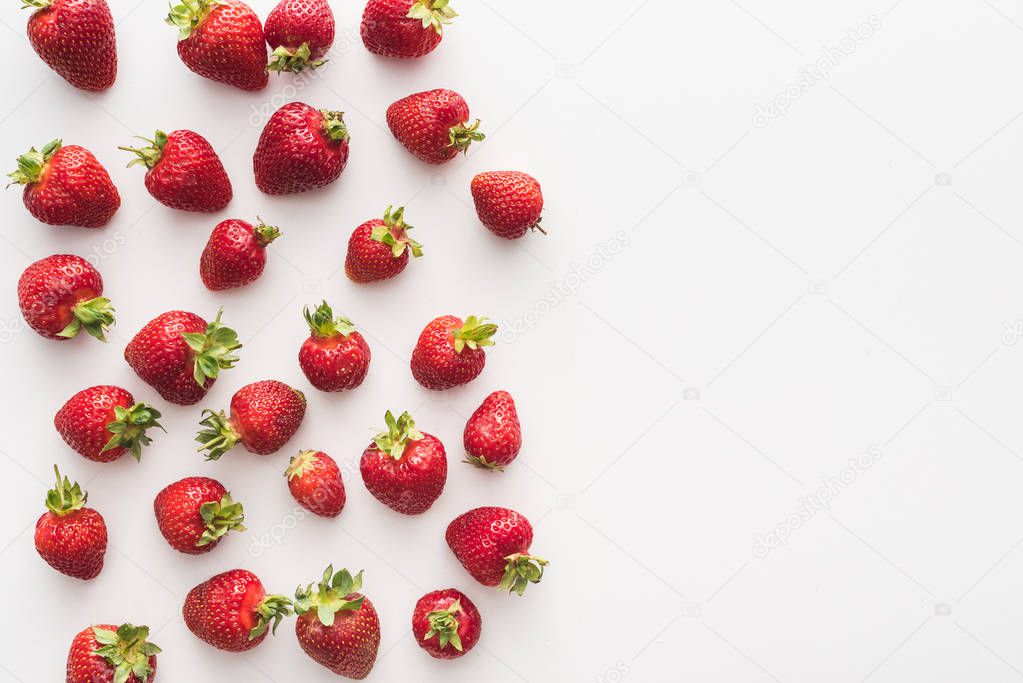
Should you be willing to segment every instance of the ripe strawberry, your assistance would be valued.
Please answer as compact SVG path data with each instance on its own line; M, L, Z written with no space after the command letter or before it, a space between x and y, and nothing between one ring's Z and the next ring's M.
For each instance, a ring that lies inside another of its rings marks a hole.
M134 152L137 156L127 166L142 164L146 166L145 185L151 196L170 208L196 212L216 212L227 206L233 195L232 186L221 161L208 141L197 133L187 130L173 131L170 135L158 130L153 139L141 138L151 144L142 148L122 147L118 149Z
M498 586L500 590L509 590L522 595L529 583L537 583L541 580L547 561L528 554L533 535L532 527L526 518L512 510L500 507L479 507L464 513L450 523L446 532L446 542L459 561L476 580L487 586Z
M177 52L182 61L189 69L203 77L228 84L247 91L260 90L267 85L267 51L261 23L255 12L246 4L237 0L182 0L181 4L172 5L166 23L179 29Z
M363 14L360 32L366 48L371 52L382 56L402 58L418 58L430 53L440 44L443 34L443 25L450 24L452 19L458 15L448 6L449 0L369 0Z
M256 184L262 192L273 195L296 193L326 186L339 178L347 163L349 152L349 134L340 111L318 110L299 101L285 105L272 115L261 133L253 159L253 164Z
M148 428L163 428L157 420L161 417L160 411L145 403L136 403L131 393L117 386L101 385L81 390L71 397L54 416L55 427L68 446L87 459L99 462L112 462L128 452L139 462L142 447L150 445L152 439L145 433Z
M332 566L328 566L315 591L311 583L305 588L299 587L296 592L295 611L299 616L296 622L296 636L301 647L312 659L339 675L354 679L364 679L370 672L375 662L380 642L380 625L378 615L370 600L358 592L362 585L362 570L353 578L346 568L334 574Z
M271 630L275 634L277 628L285 616L290 616L292 612L292 601L281 595L267 595L259 578L248 570L234 569L214 576L196 586L187 594L182 610L185 623L194 635L213 647L230 652L241 652L249 650L260 644Z
M18 297L22 314L28 325L43 337L59 341L73 338L83 329L89 334L104 342L106 328L114 323L114 311L109 299L102 297L103 281L98 271L84 259L78 256L63 254L46 257L28 266L18 281Z
M454 659L464 655L475 646L481 634L482 618L477 608L467 596L456 589L452 588L430 592L419 599L415 606L412 617L412 631L417 644L435 659Z
M143 381L152 386L166 400L179 405L192 405L201 400L213 385L221 369L232 368L239 358L231 353L241 347L236 332L221 323L221 310L213 322L208 323L196 314L183 311L170 311L157 317L145 325L125 347L124 358Z
M516 458L520 450L522 442L521 428L514 401L507 391L496 391L487 396L468 421L464 430L463 439L467 462L481 468L501 471Z
M120 206L120 197L106 170L87 149L75 145L63 146L60 139L49 142L38 152L34 147L17 159L18 169L9 174L13 184L24 185L23 202L31 214L39 221L52 225L67 225L94 228L105 226Z
M470 316L464 321L454 316L447 315L436 318L424 328L412 353L410 365L414 378L427 389L443 390L467 383L477 377L483 370L486 359L483 347L495 344L490 338L497 332L497 325L485 323L486 317Z
M546 235L540 224L543 201L540 185L531 175L515 171L494 171L477 174L471 181L471 191L479 219L491 232L505 239L516 239L522 237L529 229L535 229Z
M207 288L214 291L247 285L260 277L265 266L266 258L266 246L281 235L278 227L265 225L261 221L255 226L239 219L229 219L219 223L214 229L200 259L200 272L202 280Z
M230 406L230 417L223 412L217 413L204 409L201 423L205 428L198 433L196 440L202 444L198 451L207 451L206 460L216 460L240 442L250 452L263 455L274 453L286 444L300 427L306 410L306 400L303 393L275 380L265 380L243 386L234 394Z
M364 283L388 279L396 276L404 270L410 259L410 253L419 258L422 254L422 245L408 237L408 232L412 227L404 222L403 217L404 207L399 207L394 213L389 205L382 219L373 219L362 224L354 230L349 240L345 266L346 275L355 282Z
M149 626L136 626L127 623L119 626L108 624L87 627L74 638L68 655L66 671L66 683L151 683L155 678L157 661L156 656L162 649L147 640L149 633Z
M106 0L23 0L23 7L36 7L28 22L27 33L33 48L48 66L75 87L89 91L103 91L112 86L116 78L117 60L115 28L111 12Z
M35 546L39 554L51 567L64 574L78 579L89 580L98 576L102 569L107 545L107 528L102 515L93 509L84 506L89 498L76 481L73 485L67 477L62 478L56 466L54 466L57 482L55 488L48 491L46 499L47 511L36 521L35 536Z
M160 531L172 548L186 554L197 555L210 552L229 531L244 531L244 512L242 504L233 500L229 491L217 480L205 477L187 477L169 485L159 492L154 501L154 511Z
M343 480L336 462L328 455L320 451L305 450L291 459L285 474L291 494L302 507L317 515L325 517L337 517L342 511L346 502L346 495Z
M267 70L281 72L285 71L300 72L306 68L314 69L325 63L325 56L333 44L334 36L334 15L327 0L281 0L267 17L264 28L266 41L273 51Z
M458 93L443 88L414 94L392 103L386 111L386 120L393 135L413 155L427 163L439 164L454 158L458 152L465 152L473 141L482 141L486 136L478 130L479 120L468 126L469 108L465 101Z
M409 515L421 514L430 508L443 492L447 475L447 461L444 446L435 436L417 431L412 416L406 411L396 420L390 410L385 415L387 430L376 435L373 442L365 449L360 462L360 469L365 486L375 498L397 512Z
M313 313L306 306L304 316L311 330L309 338L303 343L299 353L299 363L308 380L320 391L335 392L354 389L361 385L368 371L371 358L370 348L361 334L355 330L354 324L343 316L334 317L333 311L327 302L323 301Z

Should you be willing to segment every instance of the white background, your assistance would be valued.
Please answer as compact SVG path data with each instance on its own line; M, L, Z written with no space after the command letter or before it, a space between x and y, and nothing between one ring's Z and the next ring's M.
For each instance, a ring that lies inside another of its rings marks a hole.
M50 228L32 220L13 188L3 198L2 395L0 552L5 618L0 624L0 681L61 681L68 642L88 623L149 623L160 646L159 681L333 681L298 648L290 623L251 654L222 654L194 640L179 618L183 595L209 575L239 565L255 570L270 591L290 593L328 564L366 570L365 591L381 613L383 640L371 681L1013 681L1023 678L1023 473L1022 226L1023 9L1011 0L811 2L629 0L596 4L457 2L458 19L435 54L409 64L373 58L357 39L360 3L337 1L338 37L333 62L294 92L286 75L255 95L200 79L179 63L162 2L113 1L121 59L117 86L102 96L76 91L46 69L23 38L27 14L8 1L0 9L7 49L0 81L1 156L13 170L16 155L55 137L90 148L112 174L124 201L112 224L102 231ZM203 405L220 409L244 383L273 376L308 391L310 410L295 441L273 457L233 452L217 463L204 463L191 443L200 409L166 405L123 363L123 345L141 325L162 311L181 307L211 317L220 305L245 344L238 367L224 374ZM352 158L341 181L322 192L272 199L255 190L250 160L265 114L291 98L347 112ZM18 274L32 261L59 251L95 256L120 317L110 342L49 343L21 326L14 292ZM371 499L358 478L357 459L387 408L413 410L420 427L445 441L452 467L445 494L427 515L405 519ZM235 186L235 201L217 217L176 212L154 203L118 146L158 128L199 130L219 150ZM552 560L546 579L520 599L482 588L461 569L442 540L449 519L482 503L511 505L534 521L534 552ZM67 448L52 427L52 415L74 391L98 383L119 383L164 410L166 427L140 464L89 464ZM31 534L55 462L85 485L111 528L106 567L98 580L83 584L53 572L35 555ZM150 501L166 483L193 473L218 477L245 503L249 530L197 559L174 553L157 533ZM442 85L463 93L489 137L463 158L436 169L416 162L387 133L383 110L401 95ZM443 313L489 315L504 326L482 378L459 390L431 395L411 380L407 357L423 324ZM306 331L299 311L323 296L363 327L375 354L367 381L356 393L327 396L308 387L295 358ZM198 257L215 221L258 214L283 228L262 280L240 291L212 295L197 278ZM530 171L544 186L547 235L507 243L490 236L476 221L467 184L477 171L507 168ZM355 287L341 272L349 231L400 203L427 253L392 283ZM411 608L421 593L448 585L466 590L485 615L481 645L461 662L436 662L420 651L409 634ZM500 387L515 395L526 434L522 456L503 476L459 466L463 422L485 395ZM349 504L339 520L297 519L281 473L297 448L325 449L347 468ZM754 125L753 113L794 84L785 115ZM800 70L828 53L830 77L799 84ZM832 497L828 508L805 513L804 496ZM779 528L788 535L782 547L754 549ZM874 448L868 467L846 471L847 461ZM842 41L871 20L868 39ZM273 2L253 3L264 18Z

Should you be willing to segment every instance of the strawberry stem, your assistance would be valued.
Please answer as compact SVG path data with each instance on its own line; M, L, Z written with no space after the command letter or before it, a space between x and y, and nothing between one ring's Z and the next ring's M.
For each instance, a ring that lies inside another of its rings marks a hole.
M307 68L312 69L318 68L328 61L324 59L310 60L311 51L307 42L303 42L298 48L292 49L282 46L277 47L273 52L271 60L266 69L271 72L289 72L298 73Z
M257 625L250 631L248 639L253 640L263 635L272 624L272 632L275 636L278 627L284 617L289 616L293 613L293 602L283 595L267 595L256 608L259 619Z
M362 587L362 570L353 577L347 568L335 573L331 564L326 569L314 592L312 582L303 589L300 585L296 590L294 607L296 614L300 615L315 610L319 621L326 627L332 626L337 612L346 610L353 611L360 609L364 600L363 596L353 597Z
M234 447L241 438L240 434L236 431L227 415L223 412L217 413L210 410L204 410L200 424L207 428L197 432L196 440L202 445L197 449L198 452L207 451L205 460L217 460Z
M485 323L486 317L469 316L465 321L462 327L454 332L454 347L456 352L460 353L466 346L474 350L480 347L491 346L495 344L491 338L496 334L498 327L491 323Z
M439 640L441 650L449 645L461 653L463 647L458 633L459 623L456 615L462 612L460 601L456 600L448 609L429 612L427 616L430 628L424 636L424 642L436 636Z
M119 146L118 149L131 152L137 155L137 158L132 159L128 164L128 168L138 164L144 164L148 170L152 168L161 160L163 150L168 140L167 134L157 129L153 139L137 136L142 140L151 144L143 147L135 147Z
M179 5L171 5L169 13L165 20L167 24L178 29L178 37L179 41L189 38L194 31L218 5L225 4L224 0L183 0Z
M200 538L196 543L196 547L203 547L218 540L230 531L243 531L247 529L243 526L244 512L242 504L233 500L228 491L220 500L203 503L200 507L200 515L205 525L205 530Z
M265 247L281 236L281 232L277 226L273 226L267 225L257 216L258 223L253 227L253 230L259 245Z
M50 511L59 516L63 516L83 508L88 499L88 494L82 490L78 482L72 483L66 476L62 478L58 468L55 464L54 471L56 478L56 486L47 492L46 501L46 506Z
M33 147L26 153L17 158L17 170L7 175L13 180L6 187L16 184L23 185L38 182L47 164L53 156L61 147L63 142L59 139L55 139L38 151Z
M433 28L439 36L443 34L443 25L451 23L452 19L458 16L449 6L449 0L420 0L412 5L406 17L421 21L423 29Z
M204 387L208 379L215 379L221 369L230 369L238 362L238 357L230 352L242 347L234 330L221 324L222 309L220 309L214 321L209 323L204 333L183 333L182 336L195 355L193 371L193 377L199 386Z
M478 130L481 121L477 118L474 123L467 126L466 123L458 124L449 129L449 147L453 147L460 152L466 153L472 142L476 142L483 141L486 136Z
M124 683L133 677L141 683L148 683L153 679L154 671L149 662L150 657L163 651L158 646L147 641L150 629L146 626L135 626L127 623L121 625L115 632L93 626L93 634L100 646L93 654L106 660L114 669L113 682Z
M137 403L127 409L122 406L114 406L115 420L107 424L106 428L112 435L100 452L103 452L117 448L126 448L137 461L141 461L141 450L143 446L149 446L153 440L145 434L148 428L158 428L166 432L165 428L157 421L161 416L160 411L145 403Z
M408 232L413 226L406 224L403 218L404 206L392 211L393 207L388 206L383 217L384 225L374 227L371 233L371 239L381 242L391 247L392 254L394 258L400 257L407 246L414 257L422 257L422 245L409 237Z
M415 429L415 423L411 415L406 411L396 420L389 409L385 414L385 419L387 430L377 434L373 440L379 450L389 455L396 460L401 458L409 441L417 441L423 439L423 434Z
M317 451L309 450L305 450L290 459L289 464L285 472L285 476L289 481L304 476L305 472L315 464L319 460L316 456Z
M102 297L98 297L90 300L80 302L72 307L73 319L57 336L67 338L73 338L83 329L92 336L102 341L106 341L105 334L106 328L115 322L114 310L109 299Z
M525 554L517 553L506 557L507 562L504 575L499 585L499 590L508 590L522 596L529 583L539 583L542 578L545 566L549 564L545 559Z
M323 131L332 142L341 143L349 139L349 133L343 119L344 112L340 111L319 110L323 117Z
M323 338L338 336L348 337L355 331L356 327L350 320L341 315L335 317L329 303L324 299L312 314L307 305L304 309L303 314L312 332L313 336Z
M476 456L466 453L464 462L481 469L503 472L505 470L505 466L496 462L491 462L482 456Z

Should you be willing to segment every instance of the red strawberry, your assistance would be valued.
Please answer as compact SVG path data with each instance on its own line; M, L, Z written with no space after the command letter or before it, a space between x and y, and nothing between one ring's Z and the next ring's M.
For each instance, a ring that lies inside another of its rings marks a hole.
M36 8L28 22L28 37L34 49L47 65L75 87L89 91L102 91L112 86L116 78L117 60L115 28L111 12L106 0L23 0L23 6Z
M192 405L201 400L212 386L221 370L233 367L239 358L231 353L241 347L235 331L221 324L221 310L210 324L196 314L183 311L172 311L163 314L146 324L125 347L124 357L142 380L156 389L165 400L180 405Z
M299 72L306 68L314 69L325 63L325 56L333 44L334 36L334 16L327 0L281 0L267 17L264 28L266 41L273 51L268 70L280 72L284 71Z
M147 641L150 627L125 624L119 626L108 624L87 627L74 638L68 655L66 671L66 683L151 683L155 678L157 661L156 656L162 649Z
M539 183L530 175L515 171L494 171L481 173L475 176L471 182L471 191L479 219L491 232L505 239L516 239L521 237L531 228L547 234L540 226L543 198Z
M260 644L271 630L275 633L281 621L292 613L292 602L282 595L267 595L259 578L248 570L234 569L214 576L194 587L187 595L182 610L185 623L194 635L213 647L230 652L242 652L253 648Z
M317 515L325 517L337 517L342 511L346 502L346 495L343 480L336 462L328 455L320 451L305 450L293 457L285 473L291 494L302 507Z
M145 185L150 194L161 203L171 208L188 211L209 213L219 211L228 205L233 195L231 184L223 165L215 151L206 139L193 131L183 130L173 131L170 135L158 130L153 139L141 138L151 144L142 148L122 147L118 149L133 152L138 156L127 165L144 164L148 169L145 176Z
M370 348L363 337L349 320L342 316L335 317L328 303L324 300L312 314L307 306L303 312L311 331L309 338L303 343L299 353L299 364L308 379L318 390L332 392L354 389L361 385L368 371L371 358Z
M229 491L217 480L205 477L187 477L169 485L159 492L154 501L154 511L160 531L172 548L186 554L197 555L210 552L229 531L243 531L244 510L242 504L233 500Z
M464 513L450 523L446 532L446 542L459 561L476 580L487 586L498 586L500 590L510 590L522 595L529 583L537 583L541 580L547 561L528 554L533 535L532 527L526 518L512 510L500 507L479 507Z
M516 458L520 450L522 441L521 428L514 402L510 394L505 391L496 391L487 396L468 421L464 430L463 439L467 462L481 468L501 471Z
M255 281L262 274L266 260L266 247L281 234L277 227L265 225L261 221L255 226L239 219L229 219L219 223L214 229L200 259L200 274L206 287L214 291L243 286Z
M364 11L361 26L361 35L366 48L371 52L382 56L402 58L419 58L431 52L442 42L443 25L449 24L454 17L458 16L448 5L449 0L369 0Z
M51 567L64 574L78 579L89 580L98 576L102 569L107 545L107 528L102 515L93 509L84 506L89 498L76 481L73 485L67 477L62 477L55 465L57 482L55 488L48 491L46 501L47 511L37 521L35 531L35 546L39 554Z
M390 410L385 415L387 430L376 435L373 442L365 449L360 462L360 469L365 486L375 498L397 512L409 515L421 514L430 508L443 492L447 475L447 461L444 446L435 436L417 431L412 416L406 411L396 420Z
M106 225L120 206L120 197L106 170L87 149L76 145L62 146L61 140L53 140L39 151L34 148L18 158L18 169L9 174L13 184L25 185L22 202L37 220L52 225L67 225L94 228Z
M98 271L84 259L78 256L65 254L46 257L28 266L19 279L18 295L21 312L28 325L43 337L55 340L65 340L74 337L83 330L104 342L106 328L114 323L114 311L109 299L102 297L103 281Z
M458 152L465 152L473 141L482 141L486 136L478 130L479 120L468 126L469 108L465 101L458 93L443 88L414 94L392 103L386 111L386 119L393 136L414 155L426 163L439 164L454 158Z
M179 57L188 68L201 76L249 91L260 90L267 85L267 51L261 23L255 12L246 4L237 0L183 0L182 4L172 5L166 23L179 29L177 48Z
M163 428L157 420L161 417L160 411L145 403L136 403L131 393L117 386L102 385L83 389L70 398L55 415L54 424L64 441L74 450L87 459L99 462L112 462L129 451L136 460L140 462L142 447L150 445L152 439L145 433L148 428Z
M206 459L215 461L240 442L250 452L263 455L274 453L286 444L300 427L306 410L306 400L303 393L275 380L265 380L243 386L234 394L230 406L230 417L223 412L217 413L204 409L201 423L205 428L198 433L196 440L202 444L198 450L207 452Z
M349 134L340 111L319 110L300 102L286 104L273 114L263 129L254 154L253 163L256 184L262 192L273 195L296 193L326 186L339 178L347 163L349 151Z
M375 662L380 642L380 625L378 615L370 600L359 593L362 583L362 571L353 578L346 568L334 574L332 566L328 566L314 592L312 583L296 591L295 610L299 616L296 622L296 636L301 647L312 659L339 675L354 679L364 679L370 672Z
M417 644L435 659L454 659L464 655L475 646L481 634L482 618L477 608L467 596L456 589L452 588L430 592L419 599L415 606L412 617L412 631Z
M382 219L373 219L362 224L354 230L349 240L345 266L346 275L355 282L364 283L393 278L403 271L409 262L410 253L419 258L422 254L422 245L408 237L408 231L413 227L406 224L403 219L404 207L399 207L394 213L389 205Z
M454 316L447 315L436 318L424 328L412 353L410 365L414 378L427 389L443 390L467 383L477 377L483 370L486 359L483 347L495 344L490 338L497 332L497 325L483 322L487 319L470 316L464 321Z

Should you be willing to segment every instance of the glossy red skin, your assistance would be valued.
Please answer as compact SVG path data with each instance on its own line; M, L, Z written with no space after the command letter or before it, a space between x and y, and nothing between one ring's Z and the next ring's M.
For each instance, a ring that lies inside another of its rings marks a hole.
M286 444L300 427L306 410L306 402L303 395L284 383L274 380L264 380L244 386L234 394L230 407L231 426L241 435L241 442L249 452L264 455L274 453Z
M57 336L74 319L73 308L76 304L101 296L103 292L103 281L98 271L84 259L75 255L59 254L44 258L28 266L19 279L18 288L19 305L26 323L44 338L66 342L68 338Z
M116 78L117 60L115 28L111 12L106 0L54 0L50 6L33 12L29 19L27 33L33 48L48 66L75 87L89 91L102 91L112 86Z
M468 121L470 114L468 105L458 93L443 88L414 94L392 103L386 111L386 120L393 135L407 150L422 161L432 164L442 164L458 155L458 150L450 144L450 128Z
M178 55L188 68L203 77L228 84L247 91L255 91L264 88L268 82L266 67L268 58L262 25L256 13L246 4L237 0L223 0L222 4L216 5L186 39L177 42Z
M540 219L543 207L543 197L539 183L530 175L515 171L496 171L481 173L475 176L471 182L471 191L479 219L491 232L505 239L516 239L521 237Z
M219 223L214 229L200 259L200 274L204 284L209 289L215 291L244 286L258 279L264 269L266 261L266 246L260 243L251 224L238 219L229 219Z
M273 195L297 193L323 187L337 180L341 175L347 163L349 152L349 140L337 141L331 140L324 130L323 116L319 110L300 102L293 102L282 107L272 115L261 133L253 159L253 163L256 185L262 192Z
M114 408L120 406L127 409L133 406L135 402L131 393L117 386L101 385L84 389L73 395L54 416L54 425L68 446L87 459L97 462L113 462L128 452L126 448L117 447L103 452L103 448L113 435L105 426L116 420Z
M119 626L108 624L89 626L74 637L67 660L66 683L113 683L115 668L104 658L93 653L101 646L96 639L93 628L117 632ZM152 683L155 679L157 662L156 655L152 655L147 659L152 672L146 681L142 681L133 673L128 676L127 683Z
M378 449L374 442L365 449L360 462L360 469L364 483L372 495L393 510L406 515L415 515L425 513L443 492L447 475L447 460L443 444L434 436L424 433L422 439L408 442L401 457L397 460Z
M142 380L157 390L163 399L179 405L192 405L200 401L216 381L208 377L203 386L199 386L193 377L195 355L182 336L183 333L201 333L206 330L207 322L196 314L183 311L170 311L159 316L145 325L125 347L124 358Z
M458 517L449 524L445 537L448 545L460 562L477 581L488 586L496 586L501 582L507 562L505 557L515 554L528 554L533 535L532 527L526 518L513 510L497 507L481 507L469 511Z
M371 350L364 338L357 330L346 336L340 334L330 337L320 337L313 334L303 343L299 353L299 363L307 378L314 387L322 391L335 392L354 389L361 385L368 372L371 356Z
M373 229L386 223L381 219L373 219L362 224L354 230L349 240L345 264L346 275L354 282L365 283L393 278L404 270L410 259L410 248L406 247L400 256L394 257L391 247L380 241L371 238Z
M369 0L364 11L360 31L364 44L369 51L382 56L398 58L419 58L431 52L440 44L442 37L433 27L424 28L420 20L406 17L410 9L417 0Z
M338 610L332 626L326 627L318 620L315 609L296 618L296 636L301 647L313 660L339 675L358 680L367 678L375 662L380 642L380 622L376 611L369 598L364 598L359 610ZM357 599L361 594L354 593L346 597L347 601Z
M253 573L243 569L234 569L214 576L196 586L187 594L182 611L185 624L195 636L213 647L230 652L243 652L258 646L269 635L269 630L249 641L249 633L259 623L258 607L266 595L263 584Z
M186 554L197 555L208 553L219 544L222 538L202 546L197 545L206 528L201 516L200 509L203 504L209 502L220 502L228 490L218 481L207 477L187 477L169 485L159 492L154 501L154 513L161 533L173 549Z
M98 576L102 569L107 545L107 529L102 515L93 509L84 507L60 516L48 510L37 520L35 531L35 545L38 553L51 567L64 574L78 579L89 580Z
M323 58L333 44L335 29L334 15L327 0L282 0L268 15L264 27L264 34L271 51L282 46L291 50L297 50L304 43L308 43L310 54L309 60L313 61Z
M195 212L216 212L226 207L232 199L233 190L225 169L217 154L207 140L197 133L187 130L180 130L170 133L161 157L154 167L148 170L145 176L145 186L153 197L170 208Z
M473 602L464 593L452 588L429 592L417 601L412 616L412 630L416 643L431 656L438 659L454 659L464 656L475 646L481 636L482 618ZM462 611L455 617L458 622L458 633L462 647L461 652L449 643L446 647L440 648L440 637L436 635L427 640L425 636L430 631L429 612L447 610L458 600Z
M410 365L413 376L425 388L435 390L444 390L470 382L478 376L484 368L486 357L483 348L472 349L465 345L461 352L456 352L454 345L454 333L462 327L464 323L460 318L453 316L441 316L430 322L423 330L412 353Z
M328 517L337 517L342 511L346 502L346 493L341 473L335 461L328 455L322 452L315 452L316 461L308 466L301 476L297 476L288 480L289 489L293 497L302 507L319 516Z
M483 458L489 463L503 466L507 465L516 458L521 448L522 441L521 428L514 402L510 394L505 391L495 391L486 397L467 422L463 435L463 444L467 453L478 458Z
M31 214L39 221L52 225L97 228L107 224L120 206L119 194L106 170L88 150L76 145L67 145L57 150L46 164L37 182L27 184L23 191L23 202Z

